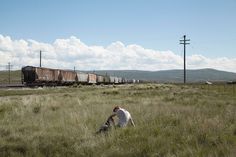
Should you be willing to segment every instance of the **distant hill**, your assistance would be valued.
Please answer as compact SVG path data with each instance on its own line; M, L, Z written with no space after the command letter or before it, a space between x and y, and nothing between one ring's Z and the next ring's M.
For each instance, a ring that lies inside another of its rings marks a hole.
M172 70L154 71L150 71L130 70L98 70L100 71L95 71L96 74L105 75L109 75L127 78L128 79L136 79L150 81L154 81L166 83L182 83L183 81L183 70ZM187 70L187 82L207 82L205 81L215 82L236 81L236 73L229 72L216 70L214 69L200 69L198 70ZM17 71L12 71L11 74L11 83L20 83L21 81L21 71L19 70ZM0 71L0 84L8 83L8 72L6 71ZM87 72L93 73L93 71L84 71Z
M184 74L183 75L183 70L173 70L153 71L149 71L129 70L103 70L99 71L95 71L96 74L107 75L105 74L111 75L128 78L129 79L149 80L153 81L164 82L174 82L178 83L183 82L183 78ZM187 70L187 82L200 82L213 81L211 82L231 81L236 80L236 73L221 71L213 69L200 69L198 70Z

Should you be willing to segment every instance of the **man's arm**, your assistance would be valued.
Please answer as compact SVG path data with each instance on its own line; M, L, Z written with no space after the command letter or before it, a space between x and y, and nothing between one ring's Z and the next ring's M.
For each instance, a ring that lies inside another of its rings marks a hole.
M133 121L132 117L130 117L130 121L131 125L135 127L135 125Z
M109 116L109 119L115 117L116 115L114 112L113 114Z
M110 115L108 119L109 120L110 118L113 125L114 127L115 125L115 123L113 117L117 116L116 115L115 113L111 115Z

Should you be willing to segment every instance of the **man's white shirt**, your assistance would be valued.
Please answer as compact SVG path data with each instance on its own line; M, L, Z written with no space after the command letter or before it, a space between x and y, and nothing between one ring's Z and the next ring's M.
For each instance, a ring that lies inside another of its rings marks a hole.
M119 119L118 125L121 127L125 127L128 123L131 118L131 117L130 113L126 110L122 108L120 108L115 112L114 112L117 116Z

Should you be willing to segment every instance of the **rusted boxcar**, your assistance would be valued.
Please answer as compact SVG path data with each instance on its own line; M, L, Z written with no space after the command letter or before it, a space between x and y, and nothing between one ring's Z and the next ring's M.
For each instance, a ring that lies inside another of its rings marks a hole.
M58 78L58 79L61 84L72 84L76 82L77 77L76 72L72 71L59 70L61 71L60 72Z
M22 68L22 72L24 81L27 85L32 86L42 86L47 85L51 86L58 85L69 85L74 83L89 84L97 84L95 83L102 84L100 83L108 84L133 83L140 82L137 80L129 80L119 77L105 75L105 76L89 73L89 74L81 72L75 73L77 72L64 70L46 68L29 66L27 66Z
M25 83L31 83L36 81L36 76L35 67L27 66L22 68L23 79Z
M111 76L109 76L110 82L111 83L115 83L115 77Z
M85 84L88 82L88 74L87 73L77 72L78 83Z
M110 82L110 76L106 76L108 75L104 76L104 84L109 84Z
M98 75L97 76L97 84L103 84L104 82L104 76Z
M97 83L96 80L97 80L96 77L97 79L96 74L93 74L89 73L88 76L88 83L91 84L96 84Z
M24 82L27 84L37 84L44 83L42 84L50 83L54 83L58 82L59 70L55 69L53 69L38 67L27 66L22 68L22 72L24 77Z

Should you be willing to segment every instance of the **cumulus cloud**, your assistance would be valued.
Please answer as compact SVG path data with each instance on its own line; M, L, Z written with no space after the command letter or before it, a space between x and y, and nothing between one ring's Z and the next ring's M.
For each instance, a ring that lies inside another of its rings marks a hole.
M45 67L56 68L71 69L75 66L79 70L121 70L119 69L128 70L149 70L151 71L173 69L182 69L183 63L182 57L169 50L165 51L161 51L150 49L146 49L141 46L133 44L134 45L126 45L119 41L112 43L106 47L95 45L90 46L85 44L78 38L73 36L67 39L57 39L52 43L44 43L33 40L15 40L8 36L0 35L0 64L4 65L10 62L17 68L28 65L37 66L39 65L39 51L42 50L43 55L42 65ZM236 58L208 58L200 54L196 54L187 57L187 67L191 69L212 68L236 72Z

